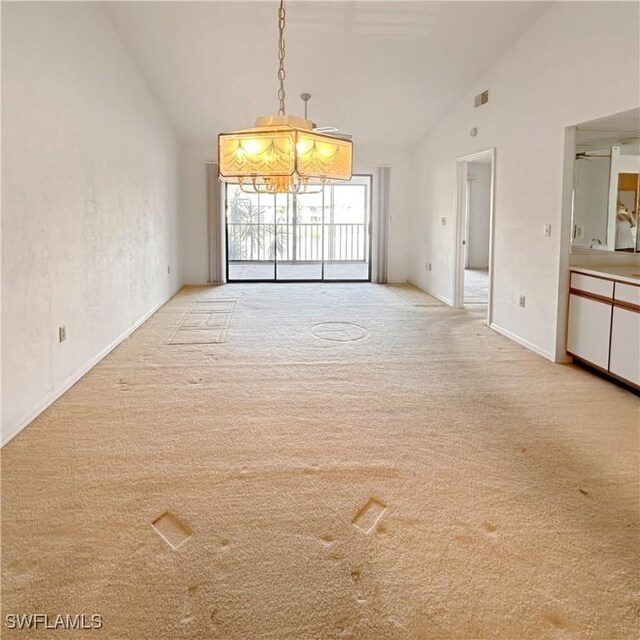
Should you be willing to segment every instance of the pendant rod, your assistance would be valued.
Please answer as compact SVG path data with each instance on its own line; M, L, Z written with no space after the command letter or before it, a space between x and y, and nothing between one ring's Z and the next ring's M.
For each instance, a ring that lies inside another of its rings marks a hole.
M279 87L278 92L279 106L278 115L285 115L285 88L284 83L286 74L284 65L285 61L285 45L284 34L286 15L285 13L284 0L281 0L278 12L278 29L279 33L278 44L278 58L279 62L278 73Z

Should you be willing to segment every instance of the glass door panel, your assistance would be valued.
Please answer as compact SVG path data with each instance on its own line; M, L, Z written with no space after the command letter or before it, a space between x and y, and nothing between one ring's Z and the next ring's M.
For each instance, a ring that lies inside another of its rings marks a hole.
M370 244L369 224L370 176L354 176L350 182L326 186L325 193L324 238L324 280L369 280Z
M288 239L288 250L286 256L278 257L277 270L277 280L302 280L306 281L321 280L323 276L322 271L322 233L323 227L322 222L324 193L315 194L289 195L290 204L286 224L286 235Z
M243 193L238 185L226 184L227 255L227 280L232 281L252 281L275 280L276 241L277 233L275 200L273 195Z

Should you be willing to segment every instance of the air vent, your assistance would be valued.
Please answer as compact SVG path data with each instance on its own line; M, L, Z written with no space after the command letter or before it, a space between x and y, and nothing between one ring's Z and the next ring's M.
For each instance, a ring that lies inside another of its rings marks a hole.
M482 93L475 96L474 102L474 106L477 107L481 106L487 103L489 99L489 94L488 89L487 91L483 91Z

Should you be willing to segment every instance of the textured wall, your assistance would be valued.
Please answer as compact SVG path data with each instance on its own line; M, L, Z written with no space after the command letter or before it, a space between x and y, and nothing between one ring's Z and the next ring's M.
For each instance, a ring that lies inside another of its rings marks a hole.
M140 76L99 3L4 3L2 9L2 213L3 217L2 324L3 361L2 422L4 440L47 404L74 375L151 310L170 296L181 284L177 216L177 145L174 133ZM58 343L58 325L67 327L67 341Z

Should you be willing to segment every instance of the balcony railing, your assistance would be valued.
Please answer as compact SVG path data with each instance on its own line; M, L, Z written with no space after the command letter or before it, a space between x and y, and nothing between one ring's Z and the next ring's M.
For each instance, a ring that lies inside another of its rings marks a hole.
M228 261L271 261L275 259L284 262L310 262L317 261L366 262L368 255L368 238L365 223L336 223L332 224L312 223L283 224L251 223L228 223Z

